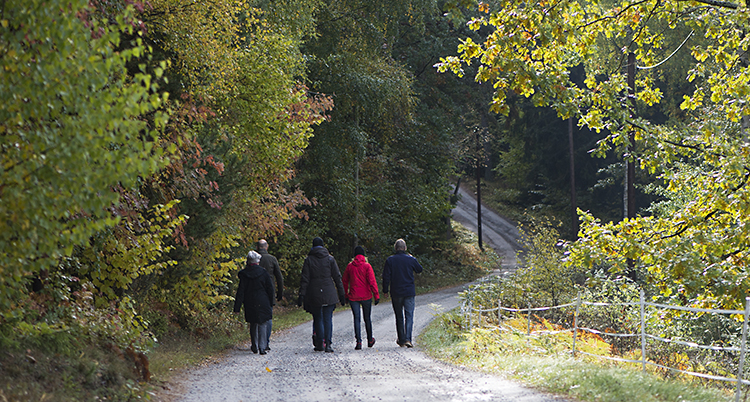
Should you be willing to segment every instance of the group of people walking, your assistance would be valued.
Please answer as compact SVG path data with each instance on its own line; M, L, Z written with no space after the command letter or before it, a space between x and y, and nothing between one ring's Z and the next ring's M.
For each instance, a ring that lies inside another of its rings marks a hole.
M364 319L367 345L371 348L375 343L372 327L371 316L372 305L380 303L380 295L372 266L367 262L365 249L358 245L354 250L354 257L342 275L335 259L324 246L324 242L320 237L316 237L303 265L297 304L313 316L313 345L315 351L332 352L333 312L337 304L350 305L353 315L356 350L362 349L361 323ZM246 322L250 324L251 340L253 353L265 354L270 348L268 343L271 332L274 299L281 301L283 294L283 280L277 259L267 252L268 244L264 239L258 242L258 252L249 251L245 268L238 273L240 281L234 306L235 314L244 306ZM413 274L422 272L422 267L416 259L406 252L406 243L402 238L394 243L394 253L386 260L383 271L383 294L390 293L396 321L397 344L402 347L412 347L412 332L416 290ZM276 293L273 285L272 274L275 279Z

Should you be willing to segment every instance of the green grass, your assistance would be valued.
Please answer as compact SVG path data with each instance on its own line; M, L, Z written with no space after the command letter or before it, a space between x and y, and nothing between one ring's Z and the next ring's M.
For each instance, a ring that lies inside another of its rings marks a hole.
M470 337L460 329L460 318L454 313L442 313L420 334L419 344L431 357L471 369L495 374L518 381L533 388L586 401L628 402L632 401L649 402L674 401L713 402L734 400L733 392L701 384L701 380L664 379L660 376L605 361L586 359L573 359L569 354L536 345L521 347L511 344L503 344L504 338L495 336L494 342L477 342L477 338L487 339L486 334L474 334ZM527 345L535 342L526 338Z
M144 395L137 376L130 363L120 350L103 347L97 344L81 344L75 339L71 340L64 334L52 334L44 337L44 341L57 344L53 347L46 345L40 345L34 340L25 340L13 346L4 346L0 355L0 401L86 401L99 400L122 401L138 399Z

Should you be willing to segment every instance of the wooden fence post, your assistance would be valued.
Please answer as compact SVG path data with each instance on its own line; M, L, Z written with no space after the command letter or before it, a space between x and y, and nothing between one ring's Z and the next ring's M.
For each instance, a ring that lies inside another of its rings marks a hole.
M498 302L498 324L499 332L502 333L502 322L501 324L502 316L502 312L501 307L502 303L502 299L499 299Z
M645 340L645 301L644 292L642 288L640 291L640 321L641 341L642 363L642 368L645 373L646 367L646 363Z
M528 320L527 331L527 335L530 335L531 329L531 306L530 302L527 303L528 309Z
M580 290L577 295L577 299L575 312L574 319L574 328L572 348L572 355L574 359L576 355L576 344L578 325L577 320L578 322L579 308L580 310L581 301Z
M473 328L473 304L474 303L470 302L468 304L469 323L469 330L471 331Z
M735 399L736 402L740 401L742 381L743 379L744 363L746 351L746 345L748 325L748 318L750 315L750 297L746 297L742 334L741 346L740 355L739 365L737 375L737 383Z

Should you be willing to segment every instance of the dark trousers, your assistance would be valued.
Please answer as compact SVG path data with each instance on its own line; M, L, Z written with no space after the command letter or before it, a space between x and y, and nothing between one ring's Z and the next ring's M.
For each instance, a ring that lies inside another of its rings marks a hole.
M372 300L366 300L362 301L350 301L350 304L353 315L354 327L356 342L362 342L361 333L361 321L363 317L364 319L368 342L372 337L372 327L371 318Z
M313 317L313 330L318 341L325 341L325 345L332 345L332 333L333 329L332 320L332 315L336 305L329 305L327 306L322 306L318 308L313 308L311 313Z
M392 297L392 305L396 320L396 326L398 341L400 345L406 342L411 342L412 338L413 319L415 304L415 296L408 296L406 297Z
M268 345L268 333L267 329L269 325L270 320L263 323L250 323L250 329L251 339L253 350L257 350L264 351Z

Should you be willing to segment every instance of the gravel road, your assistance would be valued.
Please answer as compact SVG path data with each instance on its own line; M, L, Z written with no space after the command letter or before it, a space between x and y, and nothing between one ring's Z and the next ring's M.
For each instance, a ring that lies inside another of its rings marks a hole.
M514 271L517 265L516 252L521 247L518 243L519 233L515 225L483 205L482 212L482 239L486 246L488 245L494 249L498 255L502 257L502 273ZM473 194L468 193L464 188L460 187L459 190L460 197L456 207L452 210L453 219L463 225L468 229L476 233L478 229L477 220L477 209L476 200Z
M157 400L182 401L334 401L339 402L362 401L473 401L542 402L561 401L565 399L523 387L514 382L435 361L420 351L418 343L412 348L399 347L396 343L395 323L390 301L374 306L372 314L374 335L377 341L374 347L354 350L355 344L351 311L338 308L334 316L333 353L314 352L311 340L311 324L307 323L273 335L270 344L272 350L265 355L252 354L248 345L231 351L223 358L207 366L194 368L183 374L168 392L156 397ZM435 311L448 311L458 305L457 294L463 287L456 287L418 296L416 302L414 337L432 320ZM488 243L504 256L503 271L512 270L515 265L514 244L507 241L506 237L512 238L513 226L486 209L483 228ZM466 194L454 213L455 219L469 226L471 222L471 197Z

